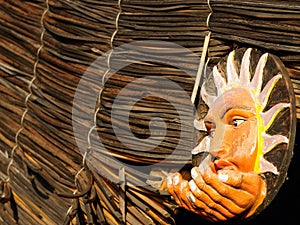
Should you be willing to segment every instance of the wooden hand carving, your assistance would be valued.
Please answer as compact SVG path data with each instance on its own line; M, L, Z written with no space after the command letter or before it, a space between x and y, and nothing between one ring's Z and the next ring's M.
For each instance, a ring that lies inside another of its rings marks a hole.
M230 170L221 170L217 172L210 167L208 167L202 175L198 167L194 167L191 172L193 178L189 181L182 179L180 172L168 178L168 191L175 198L176 203L193 212L202 216L206 219L212 221L223 221L243 215L247 218L253 214L258 206L262 203L266 193L265 183L260 176L253 172L246 173Z

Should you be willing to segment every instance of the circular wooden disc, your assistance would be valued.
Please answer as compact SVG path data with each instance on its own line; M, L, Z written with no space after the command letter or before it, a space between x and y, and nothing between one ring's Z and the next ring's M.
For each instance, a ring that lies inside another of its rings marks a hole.
M281 74L282 78L278 80L274 87L273 87L266 105L263 112L266 112L274 106L281 103L287 103L291 105L283 109L276 115L274 120L265 133L271 136L276 135L281 135L287 138L287 143L279 143L268 152L263 155L264 159L272 164L276 167L278 174L275 174L271 172L263 172L261 175L266 182L267 188L267 194L264 201L251 218L259 213L269 205L276 195L284 182L286 178L290 162L292 158L295 139L296 127L296 112L295 99L292 84L290 78L284 65L281 61L280 58L272 54L268 54L266 62L263 68L262 85L261 90L263 90L267 83L276 75ZM265 53L256 49L252 49L250 57L250 65L249 67L252 80L257 66L261 57ZM235 49L235 56L234 54L233 64L237 74L240 74L242 60L247 48ZM217 65L219 73L227 80L227 62L228 56L225 56ZM217 93L216 85L211 72L206 79L206 85L205 89L211 91L211 93Z

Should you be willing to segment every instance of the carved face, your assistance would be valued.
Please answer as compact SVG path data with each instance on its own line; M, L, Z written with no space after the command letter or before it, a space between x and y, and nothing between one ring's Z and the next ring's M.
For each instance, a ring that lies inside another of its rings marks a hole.
M207 114L202 118L203 114L199 114L200 120L195 120L194 124L197 129L208 133L192 151L193 159L193 166L199 166L191 171L192 176L199 188L207 194L211 194L211 199L218 199L217 204L221 203L220 199L224 196L227 200L233 196L237 197L236 201L241 201L251 208L245 218L252 216L267 206L274 197L282 183L287 170L287 166L291 158L291 151L294 140L293 132L295 128L294 99L290 89L292 89L290 81L284 66L276 56L250 49L234 50L214 67L212 72L205 77L201 90L201 97L203 101L199 105L205 103L208 108ZM195 191L194 202L206 202L204 198ZM247 200L239 195L246 192L251 193L252 198ZM221 196L217 198L218 190L222 190ZM202 212L200 206L199 214L205 216ZM190 185L191 189L195 190L194 185ZM187 192L181 191L184 197ZM226 174L224 180L222 174ZM229 207L228 203L225 208Z
M266 172L271 172L278 175L278 170L273 164L264 158L264 155L269 152L276 146L289 141L286 136L279 134L274 135L268 134L268 130L273 123L278 114L285 109L291 106L289 102L280 102L269 108L267 106L269 98L274 88L278 81L283 79L281 71L273 75L263 87L263 77L266 65L269 55L265 54L261 55L253 73L251 67L251 53L252 49L247 49L244 54L240 64L240 68L238 71L234 51L229 54L226 63L226 69L225 71L215 66L211 74L204 83L201 89L201 97L208 106L209 110L204 120L199 123L200 131L203 128L209 133L193 151L192 153L203 152L209 152L213 158L216 169L226 167L246 172L253 171L259 174Z
M243 88L234 88L225 92L222 96L218 97L209 110L204 120L205 127L209 135L210 142L209 153L213 156L215 167L217 170L225 167L229 169L237 169L244 172L250 172L254 170L255 163L257 152L257 121L254 101L249 91Z

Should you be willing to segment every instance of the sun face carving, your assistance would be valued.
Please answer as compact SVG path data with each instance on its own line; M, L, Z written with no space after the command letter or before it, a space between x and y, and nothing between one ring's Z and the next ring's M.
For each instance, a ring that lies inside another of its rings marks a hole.
M268 53L263 54L259 59L255 71L251 77L250 64L252 48L248 48L245 52L241 61L240 70L239 74L238 74L235 62L235 51L233 51L228 55L225 75L226 73L226 78L224 78L216 66L213 68L211 80L206 80L201 89L201 97L211 110L222 96L226 96L229 92L236 93L236 98L241 98L244 96L239 96L239 90L243 90L243 92L247 92L252 100L248 101L248 103L252 101L254 106L252 111L256 120L256 140L252 148L255 148L256 154L255 161L253 164L253 171L259 174L267 172L271 172L277 175L279 170L270 162L265 159L264 155L272 150L276 146L282 143L288 143L289 139L281 134L273 135L268 134L267 131L273 123L279 113L286 108L290 107L290 103L279 103L268 109L266 107L270 96L277 82L282 78L282 74L279 73L274 75L263 87L263 77L264 71L268 57ZM212 146L213 138L208 136L196 147L201 148L205 145L206 152ZM204 119L203 121L196 122L196 127L209 132L207 124ZM224 104L232 104L232 102L226 100ZM229 129L227 124L224 129ZM212 79L214 84L212 89Z
M180 173L176 173L167 178L167 190L174 198L177 204L211 221L223 221L233 219L247 219L256 215L267 206L274 197L285 179L288 166L291 159L293 146L296 120L295 109L295 101L291 82L288 73L278 56L271 54L262 54L259 50L242 48L231 52L228 56L222 59L205 78L200 92L201 96L198 103L198 118L194 122L195 129L206 131L198 133L201 141L192 151L192 168L190 173L191 177L186 178Z

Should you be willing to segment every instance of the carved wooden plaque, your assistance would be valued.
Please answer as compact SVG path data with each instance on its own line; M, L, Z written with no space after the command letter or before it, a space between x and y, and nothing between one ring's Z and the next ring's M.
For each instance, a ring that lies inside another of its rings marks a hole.
M195 127L206 134L192 152L194 158L200 155L205 156L198 160L194 160L194 167L191 171L191 179L185 180L180 174L176 174L169 178L168 190L174 197L178 204L210 221L226 221L232 219L249 219L261 212L273 199L284 182L293 153L296 124L295 103L292 85L284 65L277 56L254 49L241 48L231 52L214 67L212 71L204 80L201 90L201 99L209 109L203 118L195 120Z

